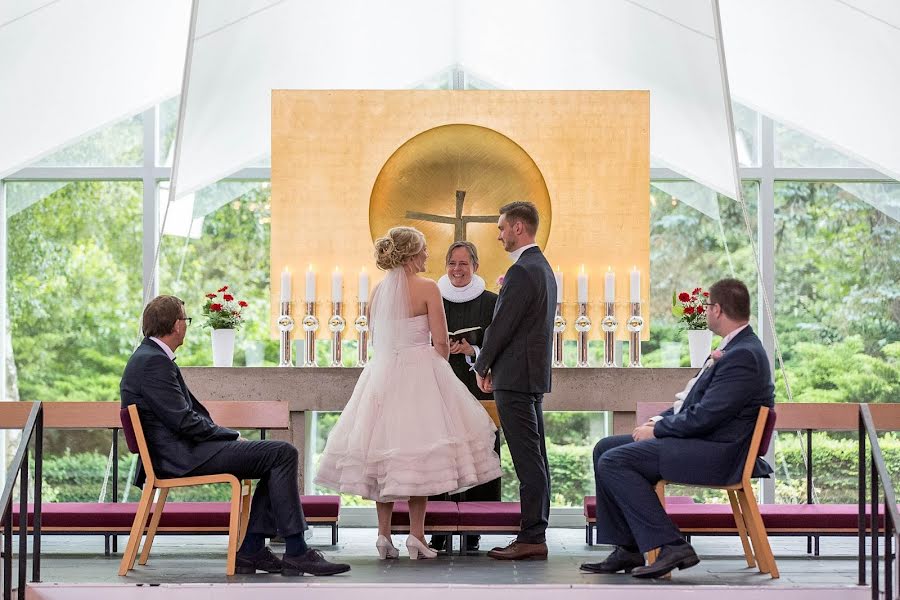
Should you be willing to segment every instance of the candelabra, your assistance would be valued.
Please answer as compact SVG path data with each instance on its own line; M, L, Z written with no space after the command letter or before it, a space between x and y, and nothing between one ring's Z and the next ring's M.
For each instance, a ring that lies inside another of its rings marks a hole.
M563 356L563 335L567 324L565 318L562 313L563 311L563 306L562 302L557 302L556 313L554 320L553 357L553 367L564 367Z
M588 315L588 304L585 302L579 302L579 314L575 322L575 328L578 333L577 342L577 367L588 367L588 333L592 326L591 321Z
M364 301L358 302L358 316L355 321L355 328L358 334L357 357L357 362L356 366L361 367L367 365L368 355L368 340L369 326L367 314L368 303Z
M641 367L641 332L644 324L644 320L641 316L641 302L631 302L631 315L627 322L626 327L629 332L629 367Z
M280 355L279 366L284 367L290 367L294 366L292 356L293 351L291 338L294 325L294 321L291 315L292 302L283 300L280 304L280 310L281 314L277 320L277 325L280 332Z
M329 330L332 334L332 345L331 352L332 356L331 367L338 367L342 366L342 333L347 323L342 316L342 302L334 301L332 304L332 315L329 320L328 326Z
M615 314L615 302L605 302L605 315L601 322L601 328L604 333L604 367L615 367L615 334L618 324Z
M312 367L316 366L316 332L319 327L319 322L315 315L316 309L316 303L307 301L306 304L306 315L303 320L303 326L305 333L305 348L304 367Z

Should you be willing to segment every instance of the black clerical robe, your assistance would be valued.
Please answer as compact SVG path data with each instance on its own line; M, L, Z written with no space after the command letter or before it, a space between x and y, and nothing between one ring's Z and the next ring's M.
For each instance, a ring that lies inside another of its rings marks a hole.
M451 332L471 327L482 327L476 333L476 345L480 347L484 339L484 333L491 322L498 295L489 291L484 291L480 296L467 302L457 303L443 299L444 309L446 314L448 329ZM475 375L463 354L450 354L449 361L451 366L458 379L462 381L476 398L480 400L493 400L492 394L483 392L478 388ZM473 362L475 357L470 357Z

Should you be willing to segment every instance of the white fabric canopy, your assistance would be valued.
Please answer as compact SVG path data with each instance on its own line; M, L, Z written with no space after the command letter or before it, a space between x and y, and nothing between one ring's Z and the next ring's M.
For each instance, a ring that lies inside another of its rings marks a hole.
M190 7L190 3L182 0L61 0L54 2L30 0L0 1L0 171L1 178L104 126L135 114L179 93L185 56Z
M651 93L651 147L659 161L733 198L735 185L729 150L724 98L709 0L689 0L672 7L661 0L574 0L561 4L544 0L437 0L432 2L339 0L327 3L255 2L227 3L205 0L201 1L188 86L176 195L189 193L258 161L270 151L270 89L383 89L415 87L449 66L458 65L482 80L506 89L649 89Z
M721 0L723 30L732 98L798 130L825 141L830 145L896 179L900 179L900 112L897 108L900 96L900 3L893 0L781 0Z

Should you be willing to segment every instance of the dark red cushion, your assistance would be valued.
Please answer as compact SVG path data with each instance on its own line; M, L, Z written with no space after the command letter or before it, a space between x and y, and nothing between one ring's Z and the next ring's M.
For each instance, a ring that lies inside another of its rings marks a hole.
M305 495L301 497L301 504L305 517L312 517L321 518L325 517L337 519L340 511L340 496L330 495Z
M459 519L459 512L457 508L457 503L448 501L428 501L425 522L425 527L445 527L450 526L455 527ZM399 501L394 503L391 522L392 526L396 526L409 527L409 509L407 501Z
M128 408L120 408L120 418L124 435L128 449L133 454L138 454L139 450L133 426L131 420Z
M824 531L838 529L855 529L857 525L858 506L851 504L800 504L796 505L776 504L761 504L760 509L764 524L769 529L805 530L811 529ZM666 511L678 527L684 529L736 529L730 504L694 504L692 505L667 505ZM879 515L879 529L884 526L883 509ZM867 528L872 520L867 517Z
M584 498L583 509L583 513L586 518L590 520L596 519L596 496L587 496ZM666 502L667 506L671 504L693 504L695 500L690 496L666 496Z
M461 528L496 527L519 527L521 520L521 511L519 502L461 502L459 506L459 524Z
M777 416L774 408L770 408L768 413L766 422L761 439L758 454L758 456L763 456L767 453L772 438Z

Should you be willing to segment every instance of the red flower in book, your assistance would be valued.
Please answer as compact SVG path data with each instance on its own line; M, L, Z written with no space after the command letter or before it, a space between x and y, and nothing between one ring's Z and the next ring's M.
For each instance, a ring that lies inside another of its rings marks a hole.
M234 299L233 295L229 294L224 294L223 297L223 299L227 302L233 301Z
M696 309L692 306L688 306L684 307L683 312L686 315L690 315L694 314L695 310Z
M218 303L213 303L211 304L210 305L209 310L213 312L218 312L222 310L223 306L222 304Z
M219 293L220 293L224 292L228 290L228 286L226 285L216 291Z
M248 306L248 303L242 300L243 301L239 301L238 304L241 308L244 308Z
M690 295L686 292L681 292L678 296L678 300L681 302L688 302L690 299Z
M206 297L212 299L212 298L216 298L218 296L214 293L213 293L206 294Z

